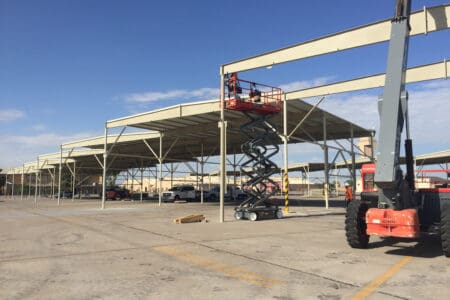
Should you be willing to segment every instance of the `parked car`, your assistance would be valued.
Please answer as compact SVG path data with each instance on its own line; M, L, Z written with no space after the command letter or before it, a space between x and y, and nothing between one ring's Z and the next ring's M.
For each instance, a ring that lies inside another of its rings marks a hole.
M241 201L247 198L245 192L238 188L233 188L231 185L227 186L227 191L224 196L225 196L225 200L236 200ZM220 190L220 186L213 186L209 192L208 196L208 200L212 201L216 201L219 200Z
M63 192L63 193L62 197L67 198L72 198L72 194L73 195L71 191L67 191Z
M192 186L186 185L182 185L180 186L176 186L162 193L162 198L163 202L171 202L179 200L184 200L188 201L195 200L196 198L196 191L194 187Z
M113 187L115 188L110 188L106 189L106 199L117 200L125 199L130 197L129 191L126 189L119 188L117 187Z
M209 191L205 191L204 189L203 193L203 197L204 201L207 201L209 198ZM196 195L195 199L199 201L201 200L201 196L202 192L198 190L196 190Z

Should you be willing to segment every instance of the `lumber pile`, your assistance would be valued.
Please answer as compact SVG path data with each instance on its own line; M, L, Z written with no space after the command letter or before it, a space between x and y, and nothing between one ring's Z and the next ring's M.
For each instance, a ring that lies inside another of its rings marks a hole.
M203 214L199 214L201 215L190 215L174 219L174 223L180 224L183 223L187 223L200 222L204 220L205 218Z

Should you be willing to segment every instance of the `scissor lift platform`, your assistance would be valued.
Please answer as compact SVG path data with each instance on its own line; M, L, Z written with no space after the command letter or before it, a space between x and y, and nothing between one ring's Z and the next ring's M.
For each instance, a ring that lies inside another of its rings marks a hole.
M270 198L279 192L280 187L269 177L277 173L278 167L271 159L279 151L278 140L279 138L274 125L270 123L270 118L281 111L281 98L282 92L280 88L259 84L249 81L238 79L237 74L233 74L227 78L228 99L225 102L225 109L229 110L242 111L250 121L240 126L240 131L248 139L245 143L241 145L241 149L248 159L244 161L241 167L241 172L250 178L242 187L247 197L235 210L234 216L238 220L247 219L251 221L270 218L282 218L283 214L280 208L270 203Z

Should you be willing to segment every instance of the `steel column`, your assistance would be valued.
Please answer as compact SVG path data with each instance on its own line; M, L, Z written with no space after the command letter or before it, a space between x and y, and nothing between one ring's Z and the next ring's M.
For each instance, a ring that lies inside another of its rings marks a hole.
M29 199L31 196L31 183L32 179L31 174L30 172L28 175L28 182L29 186L27 199ZM28 170L29 172L29 167Z
M143 174L144 172L143 161L141 158L141 166L140 170L141 172L141 176L140 193L140 202L143 202L143 180L144 174Z
M12 199L14 199L14 194L15 178L15 169L13 169L12 184L12 192L11 196L12 194Z
M72 190L72 202L74 201L75 193L76 177L76 161L74 161L73 166L74 167L73 171Z
M283 104L283 146L284 144L283 151L283 163L284 167L283 178L283 189L279 189L283 191L285 203L284 202L285 206L284 212L289 214L289 183L288 160L288 139L289 139L287 130L288 130L287 126L288 122L287 117L287 106L286 95L284 95Z
M224 110L225 106L225 93L224 89L225 85L225 75L223 71L223 65L220 71L220 119L219 123L220 133L220 174L219 172L220 178L220 194L219 222L222 223L224 222L224 195L226 191L226 127L227 125L225 119L225 114Z
M201 143L201 152L200 169L201 174L200 185L200 201L202 205L204 201L204 192L203 194L204 188L204 151L204 145L205 144Z
M60 147L60 159L59 166L58 183L58 192L57 203L58 207L60 205L61 189L61 182L62 164L62 155L63 157L62 150L62 144Z
M21 187L21 200L23 200L24 186L25 176L24 171L25 173L24 166L25 165L22 165L22 169L21 184L22 182Z
M163 138L163 134L161 133L160 132L159 157L159 184L158 195L159 193L158 200L159 198L158 202L159 206L161 206L162 198L162 183L163 177L162 177L163 151L162 142Z
M54 199L54 195L55 179L56 171L56 167L53 167L53 173L54 174L50 173L50 169L49 168L49 172L51 176L52 181L51 190L51 199Z
M107 123L105 123L104 134L104 145L103 160L104 158L103 165L102 185L102 198L101 209L104 209L105 207L106 193L106 185L107 165L107 158L108 154L107 150L107 146L108 132Z
M327 123L326 116L324 113L323 118L323 134L324 144L323 148L324 154L324 182L325 180L324 187L324 197L326 209L328 209L329 208L328 189L329 184L328 159L327 134Z
M34 193L35 192L34 199L35 205L37 202L37 195L38 191L37 187L38 183L38 177L39 161L39 156L37 159L37 164L35 174L35 189Z
M351 153L352 165L351 169L352 185L352 191L355 192L356 190L356 170L355 161L354 142L354 129L352 125L351 126L350 128L351 132Z

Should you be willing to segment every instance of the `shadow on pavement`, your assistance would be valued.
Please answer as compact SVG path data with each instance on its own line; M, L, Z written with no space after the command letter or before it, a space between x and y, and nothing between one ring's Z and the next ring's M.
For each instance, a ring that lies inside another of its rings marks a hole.
M416 239L401 238L397 238L393 237L385 238L381 241L377 242L369 243L369 248L377 248L386 246L395 247L395 249L386 250L386 254L405 256L417 257L424 258L432 258L437 257L443 255L440 238L436 235L425 235L420 238ZM404 245L406 244L413 244L411 245Z

